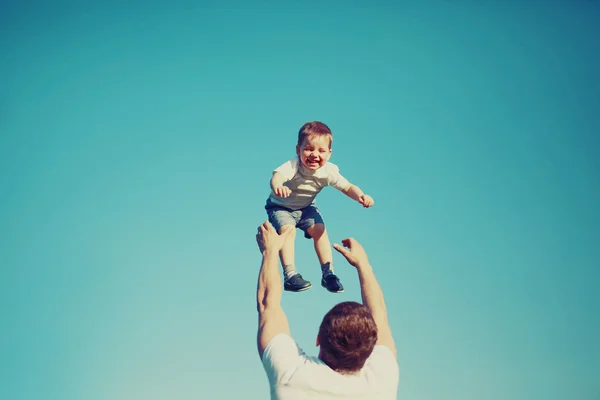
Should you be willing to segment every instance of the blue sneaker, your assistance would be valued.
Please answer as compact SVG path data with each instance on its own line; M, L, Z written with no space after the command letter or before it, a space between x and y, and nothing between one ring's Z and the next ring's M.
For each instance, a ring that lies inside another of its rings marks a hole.
M301 274L297 273L284 281L284 290L289 291L296 292L300 292L312 288L311 282L304 279Z
M344 291L344 290L343 286L338 278L335 274L330 273L324 276L323 277L320 284L330 292L335 293L340 293Z

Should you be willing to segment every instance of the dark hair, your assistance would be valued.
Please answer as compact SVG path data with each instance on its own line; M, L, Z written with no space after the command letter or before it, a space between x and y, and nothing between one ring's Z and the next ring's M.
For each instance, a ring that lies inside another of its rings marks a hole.
M300 129L298 135L298 146L301 146L304 141L305 137L316 136L324 136L328 137L329 141L329 146L331 149L332 139L332 133L328 126L321 122L316 121L312 121L304 124Z
M338 372L355 372L361 369L372 352L377 340L377 327L368 307L356 302L342 302L333 307L324 317L319 330L318 336L321 349L318 357L332 369Z

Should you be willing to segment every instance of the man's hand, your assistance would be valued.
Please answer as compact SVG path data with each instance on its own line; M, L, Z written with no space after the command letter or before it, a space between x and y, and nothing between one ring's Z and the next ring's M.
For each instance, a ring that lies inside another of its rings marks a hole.
M291 193L291 189L289 187L282 185L275 188L274 187L274 192L276 196L284 198L288 197Z
M256 236L257 243L260 251L263 255L267 252L271 252L278 253L283 246L286 238L292 230L290 229L286 230L282 235L279 235L269 221L266 221L258 227L258 232Z
M359 203L363 205L366 208L368 208L374 205L374 201L372 197L368 195L364 194L363 195L359 197Z
M342 240L342 245L348 248L348 249L343 248L340 244L334 243L333 248L343 255L349 263L355 267L364 266L369 265L369 261L366 253L364 249L359 242L352 238L347 238Z

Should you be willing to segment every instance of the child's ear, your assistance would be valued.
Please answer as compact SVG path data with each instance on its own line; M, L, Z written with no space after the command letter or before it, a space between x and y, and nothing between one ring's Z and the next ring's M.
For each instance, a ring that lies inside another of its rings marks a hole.
M320 345L319 335L318 337L317 335L316 342L316 346L319 347Z
M299 157L300 155L300 147L298 144L296 147L296 153Z

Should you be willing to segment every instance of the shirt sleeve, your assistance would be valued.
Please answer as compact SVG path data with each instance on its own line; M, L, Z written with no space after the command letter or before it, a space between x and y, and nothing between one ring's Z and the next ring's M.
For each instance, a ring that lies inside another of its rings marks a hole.
M286 334L279 334L273 337L265 349L262 359L263 365L271 385L274 386L278 384L282 381L285 381L291 377L298 366L302 365L305 359L305 354L290 336Z
M341 191L347 188L351 184L348 180L340 174L339 169L336 165L329 163L327 171L328 175L328 184Z
M291 180L295 175L297 171L298 164L298 160L296 159L292 159L290 160L276 168L273 172L278 172L283 175L286 180Z
M387 346L377 345L374 348L372 353L367 362L367 366L376 377L380 385L390 392L398 393L397 392L399 381L399 365L391 350Z

